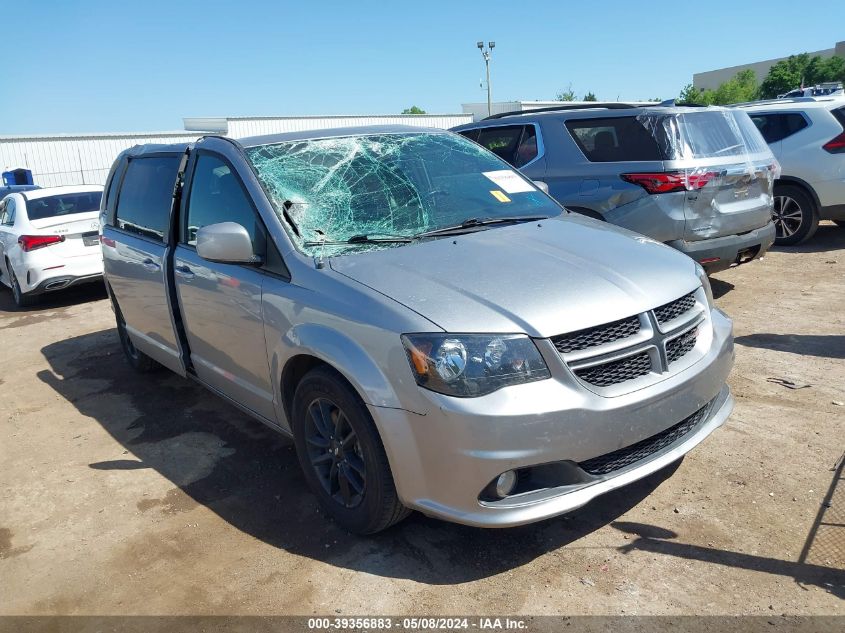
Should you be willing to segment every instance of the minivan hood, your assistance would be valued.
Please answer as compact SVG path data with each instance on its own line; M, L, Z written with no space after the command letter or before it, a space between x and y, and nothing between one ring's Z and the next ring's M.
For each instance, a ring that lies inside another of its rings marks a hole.
M464 235L446 237L422 243L332 258L330 268L399 302L449 332L523 333L543 338L628 317L671 301L695 289L700 284L690 258L653 240L579 215L567 215L552 219L490 229Z

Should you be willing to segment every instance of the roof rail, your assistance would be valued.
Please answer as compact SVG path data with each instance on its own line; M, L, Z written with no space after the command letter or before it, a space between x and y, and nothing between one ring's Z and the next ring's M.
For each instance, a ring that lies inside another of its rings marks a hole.
M557 106L553 106L524 110L512 111L491 115L481 120L491 120L516 115L560 111L587 109L630 109L642 106L618 102L593 102L586 104L573 104Z
M829 100L839 95L825 95L823 96L812 96L766 99L762 100L730 104L730 107L752 106L759 105L764 105L784 103L803 103Z

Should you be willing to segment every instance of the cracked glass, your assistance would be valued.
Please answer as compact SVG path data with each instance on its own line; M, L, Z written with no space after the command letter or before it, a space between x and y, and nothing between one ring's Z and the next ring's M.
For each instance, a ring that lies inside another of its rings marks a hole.
M536 215L555 216L561 214L561 208L501 160L485 149L455 134L427 133L376 134L295 141L257 146L245 150L281 222L298 248L309 255L329 255L400 246L420 233L459 224L471 218L484 219ZM365 239L372 240L398 240L374 243Z

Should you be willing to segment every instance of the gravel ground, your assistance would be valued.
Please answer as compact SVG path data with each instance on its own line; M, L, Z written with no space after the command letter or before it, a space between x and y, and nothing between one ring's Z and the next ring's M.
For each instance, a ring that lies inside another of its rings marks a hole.
M450 525L416 514L381 536L353 538L322 518L302 479L290 443L193 384L166 372L151 378L133 374L123 362L109 305L101 288L94 286L55 296L37 308L17 311L6 288L0 291L0 460L0 614L623 614L845 614L845 476L837 464L845 449L845 231L825 222L810 243L714 276L717 304L734 318L738 360L730 381L737 403L729 421L681 462L566 516L522 528L493 531ZM783 379L807 387L793 390L768 379Z

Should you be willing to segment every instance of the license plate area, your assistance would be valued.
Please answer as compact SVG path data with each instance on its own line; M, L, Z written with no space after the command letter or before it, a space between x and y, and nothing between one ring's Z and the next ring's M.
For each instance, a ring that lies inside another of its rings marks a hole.
M98 232L91 232L87 233L83 233L82 236L84 246L95 246L99 245L99 236Z

